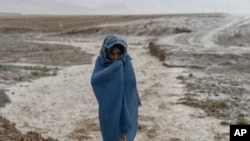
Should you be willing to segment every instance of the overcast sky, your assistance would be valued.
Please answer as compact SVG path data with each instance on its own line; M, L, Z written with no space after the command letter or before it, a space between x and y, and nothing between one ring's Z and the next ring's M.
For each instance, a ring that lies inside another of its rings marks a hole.
M250 0L0 0L0 12L11 12L27 14L141 14L164 13L176 13L213 12L238 13L250 13Z

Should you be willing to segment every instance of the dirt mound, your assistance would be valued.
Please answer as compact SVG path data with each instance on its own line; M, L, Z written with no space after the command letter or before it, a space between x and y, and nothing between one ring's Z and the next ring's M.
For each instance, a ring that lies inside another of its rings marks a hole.
M57 139L47 138L46 139L44 138L39 134L35 132L29 132L25 134L22 134L15 126L15 124L6 119L1 116L0 117L0 141L58 141Z
M8 97L5 93L4 90L0 89L0 107L4 107L6 103L9 103L10 101Z

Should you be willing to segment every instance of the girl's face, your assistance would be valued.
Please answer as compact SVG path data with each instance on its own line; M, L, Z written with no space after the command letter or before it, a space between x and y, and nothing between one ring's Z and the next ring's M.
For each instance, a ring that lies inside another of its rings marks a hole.
M115 60L120 58L122 54L122 50L118 47L113 47L115 48L111 49L109 56L109 57L111 60Z

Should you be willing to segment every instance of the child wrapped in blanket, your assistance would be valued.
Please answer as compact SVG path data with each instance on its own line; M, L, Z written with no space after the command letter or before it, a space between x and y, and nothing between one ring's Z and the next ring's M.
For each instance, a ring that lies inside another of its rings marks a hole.
M138 109L141 104L136 84L136 78L132 64L131 59L127 51L127 44L125 40L119 35L115 34L107 35L104 41L98 57L97 57L91 79L91 84L99 106L99 120L103 141L133 141L136 135L137 130L138 126Z

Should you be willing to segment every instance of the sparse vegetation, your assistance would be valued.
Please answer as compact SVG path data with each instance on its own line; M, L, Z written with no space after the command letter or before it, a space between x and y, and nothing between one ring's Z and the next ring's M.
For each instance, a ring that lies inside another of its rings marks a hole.
M12 80L17 81L26 81L32 79L49 76L53 76L57 75L57 71L60 69L56 67L40 66L24 66L10 65L0 64L0 72L3 72L0 74L0 78L4 79L4 80L7 84L9 80L11 82Z
M227 102L224 100L216 100L218 101L213 101L212 104L213 107L218 108L227 108L228 106Z
M55 68L56 69L49 68L46 66L42 67L38 67L34 68L32 72L30 73L34 76L43 76L41 77L46 76L53 76L57 75L57 70L59 69Z
M0 72L3 71L12 71L13 70L13 66L0 64Z
M244 117L246 116L239 116L237 120L236 119L236 124L239 125L245 125L249 124L248 120Z

